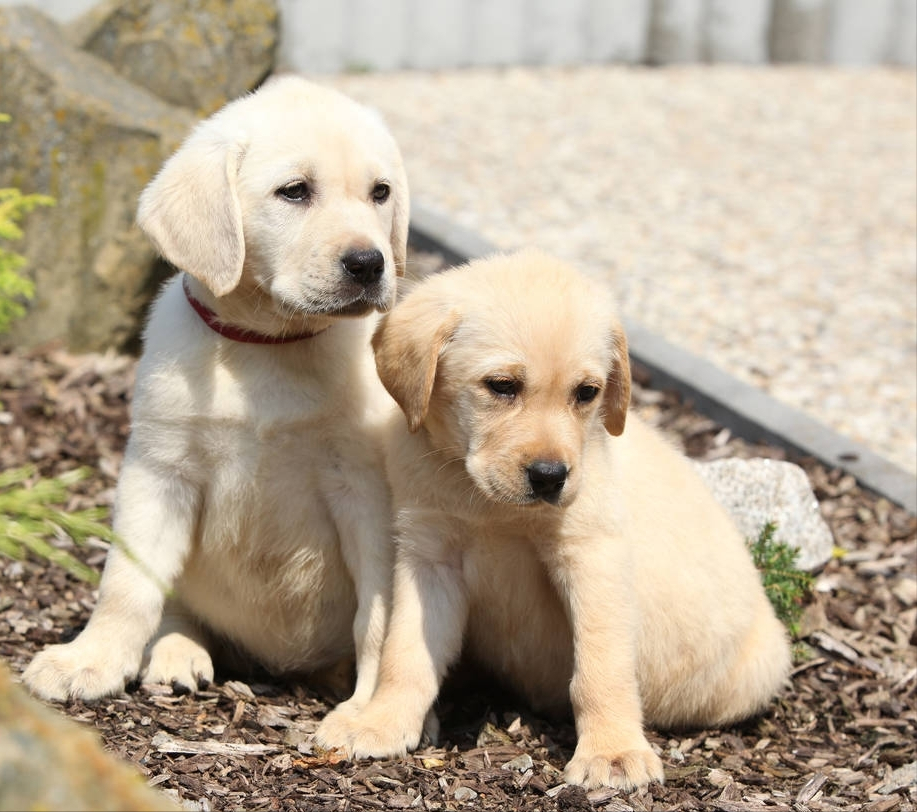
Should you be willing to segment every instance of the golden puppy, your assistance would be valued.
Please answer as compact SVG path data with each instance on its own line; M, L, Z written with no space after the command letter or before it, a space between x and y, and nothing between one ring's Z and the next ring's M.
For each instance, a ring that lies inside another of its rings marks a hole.
M663 779L663 765L643 734L643 721L654 726L707 726L724 724L760 712L786 677L790 660L787 640L765 594L742 538L683 456L632 414L625 422L630 390L627 346L608 294L601 286L542 254L528 252L476 262L427 279L384 319L374 337L377 367L383 382L404 412L388 443L388 469L396 509L397 545L393 606L374 697L361 713L331 712L319 732L319 742L357 756L391 756L415 747L445 672L463 647L522 692L537 709L554 710L572 702L579 742L564 775L570 784L631 788Z
M216 643L277 673L322 670L356 654L358 675L354 704L370 698L374 685L390 592L392 553L389 494L382 470L381 424L397 408L376 377L370 344L376 312L389 309L405 259L408 223L408 192L399 150L379 116L338 93L290 75L273 81L202 122L143 192L137 219L167 260L182 271L166 286L151 313L137 375L131 433L118 485L114 526L126 544L109 551L95 612L77 640L42 651L27 669L23 680L33 692L48 699L92 699L120 691L134 677L191 688L212 679Z

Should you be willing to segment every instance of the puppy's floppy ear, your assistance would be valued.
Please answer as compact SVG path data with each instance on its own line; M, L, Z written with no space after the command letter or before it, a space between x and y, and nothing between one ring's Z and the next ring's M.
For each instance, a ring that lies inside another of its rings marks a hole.
M397 277L404 276L406 265L410 210L409 201L409 190L404 166L399 156L398 163L392 183L393 188L394 208L390 240Z
M460 319L457 311L431 306L425 297L409 297L381 320L372 340L378 374L384 386L405 414L410 432L416 432L425 421L434 384L439 357L453 334Z
M612 366L609 372L604 393L604 424L607 431L614 436L623 434L631 393L631 377L627 341L622 327L616 321L612 329L611 340L613 348Z
M245 146L219 137L204 122L165 164L141 194L137 218L139 224L165 259L178 268L191 274L218 296L228 293L237 286L241 277L245 252L241 208L237 192L238 173Z

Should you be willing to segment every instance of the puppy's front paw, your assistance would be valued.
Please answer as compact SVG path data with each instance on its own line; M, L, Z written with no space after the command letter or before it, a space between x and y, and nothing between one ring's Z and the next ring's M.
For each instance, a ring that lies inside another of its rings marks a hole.
M564 771L564 778L567 783L579 785L587 789L592 789L605 786L630 791L654 782L664 783L664 772L661 760L649 746L642 748L613 753L581 752L579 747Z
M355 731L355 720L361 708L351 705L349 701L340 704L327 714L314 733L313 740L318 747L327 750L337 749L352 757L350 743Z
M126 682L135 677L139 669L139 663L126 656L120 656L109 646L88 645L79 638L71 643L51 646L38 654L23 674L23 682L32 693L46 700L55 701L65 701L69 699L93 700L119 693L123 690Z
M328 749L339 749L352 758L381 758L401 756L419 745L423 724L415 725L406 724L396 708L390 712L373 707L372 702L362 711L343 704L327 715L316 731L314 739L319 746Z
M150 647L148 664L142 676L142 680L147 683L159 683L171 685L180 690L192 692L212 682L214 678L214 668L210 654L200 643L180 633L174 632L157 639Z

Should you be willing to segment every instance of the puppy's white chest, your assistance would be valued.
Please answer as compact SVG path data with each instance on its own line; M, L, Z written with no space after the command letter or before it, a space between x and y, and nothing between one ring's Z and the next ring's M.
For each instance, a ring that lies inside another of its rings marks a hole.
M209 459L210 475L202 489L203 502L198 527L178 589L181 599L214 628L231 635L269 666L283 669L322 660L349 640L346 622L318 622L316 594L333 618L350 619L355 608L354 591L341 555L338 527L327 497L329 470L335 470L335 447L306 424L293 421L258 426L214 424L201 451L201 459Z
M311 369L292 355L252 362L253 354L232 353L204 364L161 365L144 378L135 410L130 455L187 482L200 499L185 566L176 586L180 599L208 625L227 634L268 665L285 670L339 655L350 639L349 624L355 610L354 588L343 559L335 499L356 481L381 480L381 467L365 430L366 400L372 397L358 377L348 377L356 362L330 376L328 363ZM324 612L336 620L319 621Z

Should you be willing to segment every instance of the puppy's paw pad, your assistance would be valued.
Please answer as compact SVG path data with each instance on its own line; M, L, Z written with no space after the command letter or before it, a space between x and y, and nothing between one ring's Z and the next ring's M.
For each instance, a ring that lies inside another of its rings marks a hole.
M647 785L652 782L664 783L664 772L662 762L651 748L642 748L611 754L575 755L566 768L564 774L566 783L583 786L587 790L605 786L630 791Z
M23 674L23 682L33 694L49 701L64 701L71 699L90 701L121 692L127 680L137 671L114 657L97 660L75 643L51 646L38 654Z

